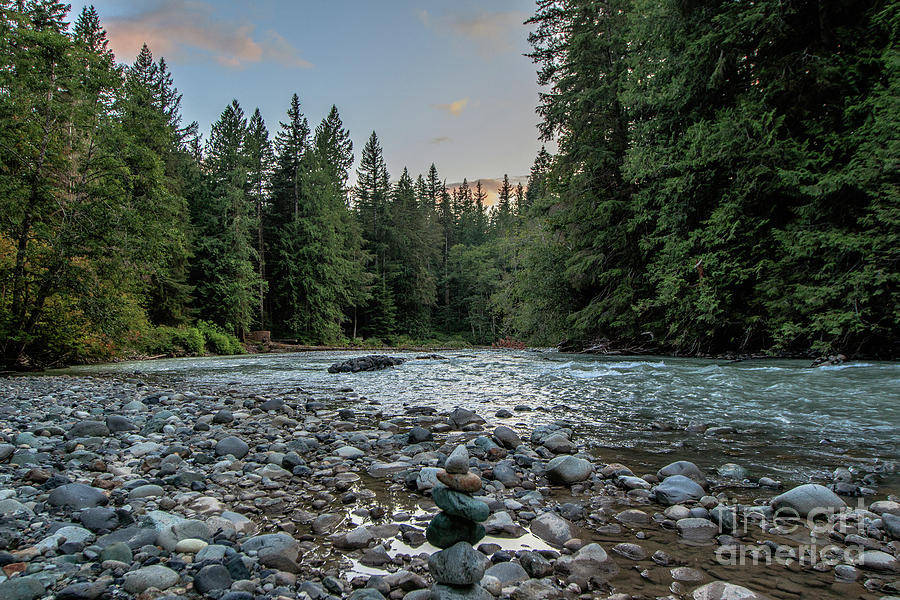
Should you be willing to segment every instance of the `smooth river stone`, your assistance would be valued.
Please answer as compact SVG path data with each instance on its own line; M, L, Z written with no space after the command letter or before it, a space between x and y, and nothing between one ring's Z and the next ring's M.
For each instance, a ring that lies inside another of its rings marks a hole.
M474 546L485 536L485 530L483 526L466 519L440 512L433 517L426 530L426 538L432 545L443 549L448 548L460 542L467 542Z
M474 473L456 474L452 474L443 469L439 469L436 474L438 480L450 489L466 493L473 493L479 491L483 485L480 477Z
M469 463L470 457L465 445L458 445L449 456L445 462L444 469L451 474L464 474L469 472Z
M472 545L466 542L460 542L444 550L432 554L428 559L429 570L436 582L453 585L470 585L480 582L485 573L487 558L480 552L474 549Z
M432 497L437 506L449 514L479 522L484 521L489 517L490 513L489 507L486 503L460 492L451 489L443 485L433 487Z

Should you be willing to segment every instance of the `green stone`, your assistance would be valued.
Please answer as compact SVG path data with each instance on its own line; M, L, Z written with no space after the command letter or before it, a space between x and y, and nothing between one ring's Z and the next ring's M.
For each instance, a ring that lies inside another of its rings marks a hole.
M437 506L449 514L479 522L486 520L490 514L490 510L487 504L468 495L451 489L443 485L433 487L432 496Z
M426 540L436 547L446 549L460 542L467 542L473 546L485 537L485 530L483 526L467 519L441 512L434 516L426 530Z
M125 542L115 542L101 551L100 558L101 562L108 560L112 560L128 564L132 563L133 556L130 548Z

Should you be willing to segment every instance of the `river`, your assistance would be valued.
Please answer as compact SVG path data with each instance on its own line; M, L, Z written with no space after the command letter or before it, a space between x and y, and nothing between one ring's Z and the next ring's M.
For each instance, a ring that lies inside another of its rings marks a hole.
M458 406L469 408L490 419L497 410L527 406L535 410L517 412L504 422L527 433L536 424L562 419L572 421L576 434L602 459L652 471L676 459L693 460L711 472L724 462L735 462L749 469L751 477L769 476L790 483L828 480L835 467L849 466L886 473L881 483L888 489L900 489L897 472L900 459L900 363L859 362L812 369L803 361L767 360L732 362L664 357L598 357L549 352L480 350L444 352L441 359L416 360L417 353L390 352L411 359L402 366L384 371L352 374L329 374L326 367L360 352L323 352L173 359L77 367L64 371L72 374L111 373L140 373L156 381L189 384L259 387L260 391L290 393L302 390L332 398L336 389L352 388L354 392L341 395L340 403L378 402L386 415L401 414L406 406L426 405L449 411ZM684 430L690 424L732 427L736 432L690 433Z

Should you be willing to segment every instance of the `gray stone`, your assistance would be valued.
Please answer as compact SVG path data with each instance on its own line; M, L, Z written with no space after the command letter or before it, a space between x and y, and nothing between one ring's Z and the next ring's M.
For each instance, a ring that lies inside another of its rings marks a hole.
M200 550L197 553L194 560L198 563L206 561L223 561L226 555L228 547L223 545L213 544L205 547Z
M358 448L351 446L345 446L338 448L335 452L336 455L342 458L349 459L353 459L360 458L366 455L366 453Z
M717 472L721 477L740 481L748 477L748 471L743 467L734 463L727 463L718 467Z
M552 512L545 512L532 521L530 527L532 533L553 546L561 547L569 540L577 537L573 524Z
M521 565L515 562L504 562L491 566L485 573L486 576L491 576L497 578L504 587L516 585L529 579L529 575Z
M696 482L683 475L672 475L663 480L653 491L657 502L666 505L672 505L692 501L696 501L705 495L703 488Z
M255 550L260 561L263 565L282 570L296 569L296 561L299 555L300 548L298 542L288 535L281 533L266 534L250 538L241 544L241 549L246 552Z
M162 565L152 565L125 573L124 578L123 586L125 590L133 594L139 594L152 587L161 590L167 589L175 585L179 579L178 573Z
M388 477L396 473L406 471L411 467L410 463L401 461L387 463L383 462L376 462L369 466L366 470L369 476L376 478L381 478Z
M587 580L593 579L597 582L605 582L618 573L619 569L616 564L599 544L592 543L583 547L573 555L564 556L557 560L555 568L562 573Z
M124 542L133 550L140 548L146 545L155 545L158 537L158 532L155 528L135 527L128 527L126 528L118 529L112 533L102 536L97 540L96 544L102 548L118 542Z
M240 459L247 455L249 451L249 445L238 437L234 436L227 436L218 442L215 447L215 452L217 456L222 456L231 455L238 459Z
M484 523L485 530L488 535L516 538L520 537L525 533L525 529L513 521L509 513L505 511L500 511L491 515Z
M139 428L129 419L120 415L109 415L106 419L106 425L110 433L115 433L119 432L136 430Z
M44 584L37 578L33 576L26 577L18 577L6 581L0 582L0 597L4 600L33 600L44 595L45 588Z
M493 432L493 438L504 447L510 450L514 450L523 443L522 441L516 432L510 428L504 425L500 425L495 428Z
M691 596L693 600L769 600L768 597L738 585L720 581L716 581L705 585L694 590Z
M230 588L232 582L232 578L226 567L220 564L211 564L203 567L194 577L193 583L194 589L201 593L206 594L214 590L222 590Z
M428 559L429 570L435 581L439 583L454 585L469 585L478 583L484 575L488 560L482 553L477 551L468 542L459 542L451 547L433 554Z
M553 567L552 563L536 551L524 551L518 554L518 558L520 563L531 578L535 578L539 579L553 574Z
M632 543L620 543L613 546L612 551L619 555L634 561L639 561L645 559L647 556L646 552L640 545Z
M100 556L101 562L108 560L112 560L128 564L132 563L133 557L132 549L125 542L116 542L108 546L101 551Z
M676 521L676 527L679 533L685 540L701 542L710 541L721 532L716 524L704 518L687 518Z
M377 590L373 588L362 588L355 590L348 596L348 600L384 600L384 596Z
M423 427L415 426L408 431L408 442L411 444L415 444L427 441L431 441L433 437L432 433Z
M458 408L450 413L449 418L450 423L457 429L461 429L467 425L474 424L483 424L485 420L472 411L464 408Z
M85 437L104 437L109 435L110 431L105 422L86 420L75 424L65 434L66 439L73 439Z
M493 596L489 592L479 585L465 586L453 586L441 584L435 584L431 590L431 596L432 600L493 600Z
M469 472L469 453L464 445L458 445L451 453L448 457L443 468L449 473L454 474L464 474Z
M855 562L856 566L866 569L884 573L900 573L900 562L893 556L885 552L877 550L868 550L861 553Z
M12 456L16 449L15 445L3 443L4 444L0 444L0 462L6 460Z
M325 513L318 516L312 521L311 528L314 533L320 535L328 533L344 520L344 515L336 513Z
M805 517L818 515L827 517L846 508L846 504L833 492L824 486L816 484L806 484L796 487L776 497L770 502L778 517L795 516Z
M0 516L24 516L29 517L34 515L34 512L29 508L17 500L10 498L0 500Z
M208 525L203 521L195 519L183 519L173 524L163 527L158 536L157 540L157 544L170 552L174 551L178 543L183 540L190 539L196 539L208 541L211 535Z
M114 509L106 507L96 507L83 510L78 516L83 526L92 531L109 530L115 529L119 524L119 517Z
M543 446L555 454L573 454L578 451L577 446L567 437L562 433L557 432L545 437L542 443Z
M149 484L136 487L129 492L129 499L137 499L155 497L163 496L165 492L161 486L153 484Z
M900 540L900 517L897 516L890 513L883 513L881 516L882 521L885 532L891 537L896 540Z
M676 461L658 470L657 476L660 480L664 480L669 477L676 475L684 476L694 481L700 485L705 487L707 483L705 475L697 465L688 461Z
M347 549L359 549L366 548L375 538L372 532L365 526L360 526L344 534L338 534L332 537L332 543L336 548Z
M548 600L566 597L554 584L550 579L531 579L519 585L513 592L511 596L512 600Z
M592 464L587 460L573 456L558 456L549 461L546 466L547 475L552 482L568 485L579 482L584 481L589 478L592 472L593 468Z
M517 486L522 482L516 472L512 462L508 460L504 460L497 463L492 469L494 480L501 482L507 487L513 487Z
M100 489L78 483L73 483L60 486L52 490L47 501L51 506L64 507L74 510L78 510L105 505L109 502L108 498Z
M442 470L436 467L435 467L423 467L419 472L416 478L416 487L418 491L427 491L432 489L436 486L441 485L437 477L438 472Z
M101 580L96 581L71 584L56 593L55 600L95 600L103 595L106 591L109 585L109 580Z

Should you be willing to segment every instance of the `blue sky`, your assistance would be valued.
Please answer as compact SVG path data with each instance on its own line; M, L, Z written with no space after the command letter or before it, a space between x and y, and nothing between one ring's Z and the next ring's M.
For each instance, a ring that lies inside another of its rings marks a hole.
M373 129L379 134L392 179L407 165L414 177L434 162L448 182L526 175L539 147L534 109L539 99L534 66L526 56L528 27L521 23L533 13L533 0L443 1L255 0L251 3L226 0L95 0L95 4L119 62L132 62L142 43L147 42L156 57L166 56L183 97L183 112L186 122L197 120L204 134L232 98L237 98L248 115L259 106L273 137L279 120L284 120L291 94L296 91L313 128L335 103L353 138L356 157ZM72 20L76 17L84 3L73 3Z

